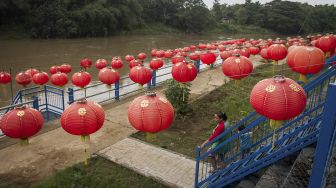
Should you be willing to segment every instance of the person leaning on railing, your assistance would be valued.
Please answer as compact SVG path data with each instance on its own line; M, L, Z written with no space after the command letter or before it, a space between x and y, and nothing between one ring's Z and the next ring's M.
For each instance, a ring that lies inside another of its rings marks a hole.
M203 148L206 143L210 142L225 131L225 129L227 122L227 118L226 114L222 112L217 112L219 113L214 114L214 120L217 124L216 128L213 131L212 135L206 141L202 143L201 147ZM210 159L210 163L211 163L214 169L212 170L217 170L218 166L217 165L219 161L223 161L226 153L228 152L228 146L225 146L217 150L209 155ZM210 150L214 148L221 143L227 139L229 134L227 134L227 135L217 141L213 143L212 144L209 149Z

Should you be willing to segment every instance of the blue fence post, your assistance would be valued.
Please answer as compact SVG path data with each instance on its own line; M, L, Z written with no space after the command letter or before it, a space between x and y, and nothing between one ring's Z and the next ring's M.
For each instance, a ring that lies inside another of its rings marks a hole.
M37 110L39 110L38 96L37 98L37 96L33 96L32 98L33 102L33 108Z
M154 88L156 85L156 70L153 70L152 75L152 82L151 84Z
M115 82L115 100L119 100L120 95L119 92L120 89L119 80Z
M198 186L198 182L199 170L200 154L201 148L198 146L196 149L196 161L195 174L195 178L194 187L197 188Z
M74 101L74 92L73 88L68 88L68 104L72 104Z
M22 91L20 89L19 93L19 97L20 101L20 103L24 102L22 100L23 96L22 95Z
M332 154L332 151L335 140L336 114L335 105L336 107L336 101L334 98L336 95L336 84L329 84L328 89L327 97L325 103L319 136L317 143L317 146L315 151L314 162L309 184L309 188L320 188L324 187L326 171L327 165L329 161Z
M47 120L49 120L49 116L48 103L48 96L47 98L48 95L47 94L48 90L47 92L47 87L48 86L44 85L45 100L46 110Z
M194 64L196 67L198 72L200 72L200 59L199 59L195 61Z

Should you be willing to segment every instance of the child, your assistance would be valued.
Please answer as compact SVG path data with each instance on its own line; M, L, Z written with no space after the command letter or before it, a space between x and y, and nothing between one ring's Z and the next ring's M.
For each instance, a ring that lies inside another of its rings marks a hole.
M241 133L240 140L240 150L242 154L242 159L243 159L248 156L250 152L251 142L251 138L252 132L246 132L242 134ZM246 128L243 125L238 128L239 133L240 132L242 131Z

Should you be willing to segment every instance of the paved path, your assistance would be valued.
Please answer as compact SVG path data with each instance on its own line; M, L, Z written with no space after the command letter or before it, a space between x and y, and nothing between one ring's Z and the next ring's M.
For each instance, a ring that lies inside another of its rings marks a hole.
M171 187L193 187L194 181L195 161L188 158L180 154L175 153L166 150L143 142L133 138L126 138L99 152L98 155L102 156L116 163L120 164L133 170L145 176L153 178Z

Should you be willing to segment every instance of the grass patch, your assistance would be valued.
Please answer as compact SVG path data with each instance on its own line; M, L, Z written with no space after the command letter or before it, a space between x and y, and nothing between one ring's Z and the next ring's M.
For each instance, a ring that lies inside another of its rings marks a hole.
M34 185L28 185L22 186L24 182L14 185L4 185L2 182L0 187L4 187L9 188L13 187L18 188L28 187L33 188L103 188L122 187L129 188L127 187L148 188L160 188L167 187L150 178L140 175L133 171L109 161L101 157L95 157L90 159L88 166L84 166L82 162L72 166L58 172L54 175L48 179Z
M253 74L242 80L238 87L233 81L231 81L211 92L204 97L190 104L193 112L185 121L176 118L170 128L158 134L156 140L148 141L152 144L180 153L184 154L191 157L195 157L195 148L208 138L211 134L216 125L213 121L213 114L219 111L224 111L228 116L230 124L237 122L248 114L253 111L252 107L250 106L249 99L250 93L254 85L259 81L263 79L272 77L273 75L282 73L284 75L295 80L298 78L298 75L292 71L285 65L286 69L282 72L280 66L276 67L276 73L272 72L273 67L269 64L265 64L255 69ZM145 133L141 132L137 132L131 136L144 141L146 141Z

